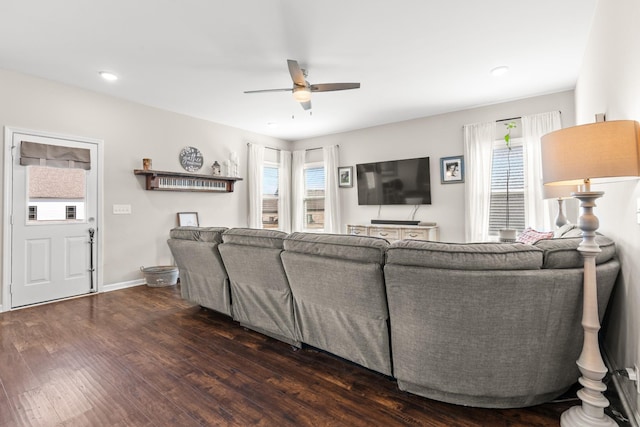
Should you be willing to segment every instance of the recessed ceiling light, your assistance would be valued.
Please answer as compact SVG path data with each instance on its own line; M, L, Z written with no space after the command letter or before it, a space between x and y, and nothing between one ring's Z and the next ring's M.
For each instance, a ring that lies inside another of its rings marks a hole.
M106 71L99 71L98 74L104 79L108 81L114 81L118 80L118 76L113 73Z
M268 122L267 125L269 128L277 128L278 126L279 125L275 122Z
M509 71L509 67L507 66L499 66L495 68L493 68L490 72L490 74L493 76L501 76L503 75Z

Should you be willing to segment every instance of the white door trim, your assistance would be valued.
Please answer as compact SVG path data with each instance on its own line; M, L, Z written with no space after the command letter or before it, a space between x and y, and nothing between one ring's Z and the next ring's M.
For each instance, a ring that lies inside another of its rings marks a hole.
M97 215L96 226L98 235L96 251L96 292L102 292L103 282L103 253L104 241L103 234L104 230L103 223L104 219L103 202L103 175L104 165L103 140L59 134L5 126L4 131L4 189L3 212L2 273L2 300L0 304L0 311L8 311L12 308L10 303L11 267L11 237L12 229L11 225L13 208L12 203L13 178L12 174L13 170L12 152L13 137L15 133L27 134L35 136L61 139L96 144L98 153L97 170L98 185L97 204Z

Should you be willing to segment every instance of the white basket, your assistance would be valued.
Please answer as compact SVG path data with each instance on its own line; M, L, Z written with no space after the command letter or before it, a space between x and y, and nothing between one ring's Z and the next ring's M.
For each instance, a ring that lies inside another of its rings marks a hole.
M140 270L143 272L147 285L151 287L163 287L176 285L178 278L178 268L174 266L154 266L152 267L140 267Z

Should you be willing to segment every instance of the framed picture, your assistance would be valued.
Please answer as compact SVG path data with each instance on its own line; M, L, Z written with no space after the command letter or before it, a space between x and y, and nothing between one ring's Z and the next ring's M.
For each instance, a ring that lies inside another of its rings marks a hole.
M352 165L347 167L338 167L339 187L345 188L349 187L353 187L353 169Z
M198 212L179 212L177 213L178 219L178 225L181 226L199 226Z
M463 156L453 156L451 157L445 157L440 159L441 182L442 184L463 183L464 181L464 160Z

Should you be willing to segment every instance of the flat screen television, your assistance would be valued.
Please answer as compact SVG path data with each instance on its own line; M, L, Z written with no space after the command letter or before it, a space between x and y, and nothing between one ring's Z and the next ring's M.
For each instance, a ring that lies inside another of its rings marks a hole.
M429 157L418 158L360 164L356 164L358 201L358 205L400 205L405 204L410 205L431 204Z

